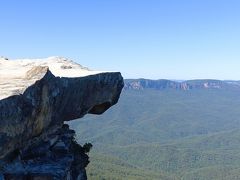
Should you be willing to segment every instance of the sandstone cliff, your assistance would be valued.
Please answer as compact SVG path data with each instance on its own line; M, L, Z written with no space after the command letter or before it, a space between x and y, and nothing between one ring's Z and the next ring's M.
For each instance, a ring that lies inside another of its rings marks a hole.
M42 60L14 60L0 59L0 155L1 161L0 167L1 172L0 179L32 179L36 178L49 179L86 179L85 168L88 163L88 156L84 153L84 149L74 141L74 132L64 125L64 121L68 121L83 117L86 113L101 114L118 101L123 85L123 79L120 73L116 72L100 72L92 71L64 58L53 57Z
M175 81L163 79L158 80L142 79L126 79L125 81L125 85L124 89L127 90L136 90L151 89L162 90L169 89L182 90L203 89L226 89L231 88L240 89L240 82L238 81L225 81L210 79L191 80L185 81Z

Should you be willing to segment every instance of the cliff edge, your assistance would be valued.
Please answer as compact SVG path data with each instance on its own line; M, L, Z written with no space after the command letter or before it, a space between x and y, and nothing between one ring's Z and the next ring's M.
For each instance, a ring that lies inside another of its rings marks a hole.
M83 117L86 113L97 114L101 114L117 102L124 84L122 76L119 72L104 72L92 71L84 67L65 58L57 57L51 57L46 59L30 60L14 60L0 59L0 160L0 179L86 179L85 167L88 163L88 156L84 153L84 149L74 141L74 131L69 129L63 122Z

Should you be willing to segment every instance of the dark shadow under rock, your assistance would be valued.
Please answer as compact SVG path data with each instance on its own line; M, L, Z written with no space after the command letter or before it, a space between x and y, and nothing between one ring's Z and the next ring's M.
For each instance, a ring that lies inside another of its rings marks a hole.
M75 132L69 129L68 125L65 125L60 129L48 137L52 137L47 141L42 141L36 142L31 146L26 149L17 152L13 152L12 157L16 157L12 161L5 164L2 168L2 175L5 180L83 180L87 179L85 168L89 164L89 159L88 155L84 153L84 149L78 143L77 145L74 138Z

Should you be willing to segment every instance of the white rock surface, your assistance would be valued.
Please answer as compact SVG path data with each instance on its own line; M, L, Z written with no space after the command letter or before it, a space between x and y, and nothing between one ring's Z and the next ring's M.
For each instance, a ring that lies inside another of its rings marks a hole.
M14 95L22 94L26 88L33 84L38 80L42 78L45 74L47 69L51 71L53 75L61 77L81 77L95 74L102 73L102 71L92 71L72 61L62 57L51 57L43 59L24 59L8 60L5 58L0 58L0 100L8 97Z

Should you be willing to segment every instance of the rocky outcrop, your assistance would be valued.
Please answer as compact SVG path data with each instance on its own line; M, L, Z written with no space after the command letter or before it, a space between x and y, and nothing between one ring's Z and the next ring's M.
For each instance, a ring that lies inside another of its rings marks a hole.
M123 85L123 80L121 74L117 72L98 72L92 71L64 58L54 57L43 60L19 60L11 61L4 59L0 59L0 155L1 161L0 168L2 174L6 179L33 178L39 178L46 179L50 178L61 179L69 179L86 178L84 167L88 164L88 159L81 147L76 145L73 137L74 133L63 125L64 122L83 117L86 113L97 114L101 114L118 101Z
M4 165L2 168L2 178L6 179L17 180L39 179L44 180L52 179L61 180L81 179L82 180L87 179L85 168L89 164L88 157L85 153L84 148L77 144L74 138L75 132L69 129L67 125L63 125L63 127L59 129L55 132L50 135L47 140L40 139L29 146L13 152L8 156L8 162L5 161Z

